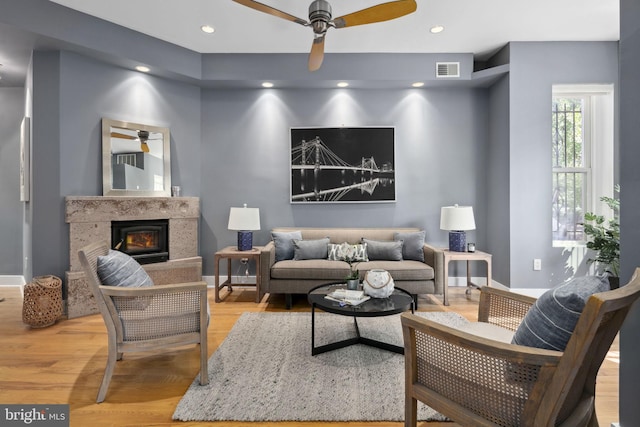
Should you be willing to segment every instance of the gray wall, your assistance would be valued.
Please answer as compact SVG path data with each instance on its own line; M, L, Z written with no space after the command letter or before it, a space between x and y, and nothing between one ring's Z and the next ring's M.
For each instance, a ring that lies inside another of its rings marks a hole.
M200 196L200 141L200 88L191 85L167 80L112 66L69 52L35 52L33 71L33 155L34 195L31 203L33 239L32 257L33 263L33 275L54 274L63 276L69 265L68 225L64 223L64 197L71 195L102 195L101 145L101 121L102 117L168 127L171 132L172 179L174 184L181 185L185 196Z
M570 278L574 272L565 266L566 255L561 248L552 248L550 205L552 200L551 167L551 116L550 111L552 84L618 84L618 42L518 42L510 44L509 107L509 189L510 209L509 213L510 285L516 288L546 288ZM543 267L541 271L532 271L533 258L541 258Z
M20 136L20 129L21 121L24 115L24 88L0 88L0 240L0 270L0 275L22 275L22 240L23 204L20 200L19 184Z
M256 244L266 244L269 228L282 225L376 225L409 225L425 228L430 242L446 246L446 232L439 230L439 207L455 203L474 205L478 229L469 233L469 239L494 255L495 280L514 287L546 288L566 278L560 251L551 247L549 203L551 199L550 126L549 102L553 83L609 83L617 81L617 43L554 43L515 43L510 46L510 75L488 88L457 87L414 89L204 89L115 67L69 52L37 52L34 62L34 138L37 189L32 206L34 275L62 273L68 263L68 229L64 224L63 197L69 195L101 195L100 118L105 117L171 127L173 183L183 186L183 194L202 197L201 253L205 258L205 274L212 274L211 254L219 248L234 243L235 235L226 229L229 207L244 203L261 208L262 230L256 234ZM329 204L302 206L289 204L289 128L293 126L341 126L396 126L397 202L389 204ZM530 260L542 257L544 270L533 273ZM54 251L36 243L45 240L63 249ZM560 65L569 54L572 65Z
M510 221L509 175L510 169L509 156L510 152L509 141L509 79L507 75L501 79L489 89L489 127L486 176L487 200L487 216L486 231L488 238L487 251L492 254L492 275L494 280L506 285L510 283Z
M440 206L456 203L474 205L478 230L468 237L477 242L479 249L486 248L484 166L486 158L487 95L485 90L472 89L336 90L204 90L202 99L203 123L203 141L202 156L206 163L202 170L203 189L202 194L203 225L201 235L205 258L205 272L212 275L211 254L218 248L235 244L235 233L227 230L229 207L244 204L260 208L262 230L254 234L254 244L266 244L269 239L269 229L278 226L414 226L426 229L428 241L445 245L447 234L439 229ZM342 126L394 126L396 130L396 203L293 205L289 203L289 127Z
M621 282L624 283L629 280L635 268L640 267L640 251L637 246L640 239L640 186L640 169L637 164L640 157L640 120L638 120L638 103L640 99L640 80L638 70L640 66L640 4L635 0L621 0L620 79L620 94L619 98L620 122L619 130L621 201ZM639 333L640 327L640 305L636 302L621 332L620 345L621 356L620 369L620 419L622 427L631 427L637 425L640 418L640 406L637 398L640 381L640 365L639 361L640 347Z

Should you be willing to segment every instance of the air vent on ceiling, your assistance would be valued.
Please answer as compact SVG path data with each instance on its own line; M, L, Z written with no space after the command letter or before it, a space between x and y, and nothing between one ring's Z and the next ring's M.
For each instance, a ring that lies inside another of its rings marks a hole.
M460 77L460 62L436 62L436 78L453 78Z

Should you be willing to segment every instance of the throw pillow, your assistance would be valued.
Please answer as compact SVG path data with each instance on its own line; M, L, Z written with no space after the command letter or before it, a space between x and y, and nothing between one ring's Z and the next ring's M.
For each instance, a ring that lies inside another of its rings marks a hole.
M544 293L529 310L514 335L511 343L533 347L560 351L564 351L587 301L592 294L609 290L609 285L606 276L601 277L595 276L588 276L574 278L563 284Z
M414 260L424 262L424 252L423 248L425 241L425 231L411 232L396 232L394 235L394 240L399 241L403 241L402 253L403 259L410 260Z
M379 241L362 238L362 242L367 245L367 253L369 260L381 260L400 261L403 259L402 254L403 241Z
M294 250L294 260L319 259L327 259L328 255L328 245L330 240L327 236L327 238L312 240L303 240L295 239L293 240Z
M346 242L339 244L333 244L329 243L328 248L328 260L334 260L356 262L368 261L367 252L367 247L366 243L353 245Z
M137 261L130 256L122 252L114 250L109 250L108 254L97 258L97 272L102 284L108 286L131 287L137 288L153 286L153 282L147 273Z
M281 232L277 232L273 231L271 235L275 245L275 261L288 260L293 259L294 255L294 250L293 239L302 239L302 235L301 231Z

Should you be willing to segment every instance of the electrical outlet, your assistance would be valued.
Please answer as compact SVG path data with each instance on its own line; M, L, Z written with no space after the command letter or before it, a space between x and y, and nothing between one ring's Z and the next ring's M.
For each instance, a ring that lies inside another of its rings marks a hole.
M533 270L538 271L542 270L541 269L541 259L534 259L533 262Z

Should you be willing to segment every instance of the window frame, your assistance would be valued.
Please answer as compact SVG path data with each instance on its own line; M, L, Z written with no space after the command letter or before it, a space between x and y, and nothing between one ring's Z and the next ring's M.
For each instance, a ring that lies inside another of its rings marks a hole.
M552 98L584 98L582 116L583 122L582 137L584 161L583 166L575 168L554 167L552 157L552 183L556 174L564 172L574 172L585 173L585 201L584 212L591 212L611 218L613 214L600 202L600 198L604 196L613 197L614 182L614 87L611 83L602 85L552 85ZM586 246L584 235L582 240L560 240L554 239L552 234L553 247L565 247ZM553 157L553 148L550 153Z

